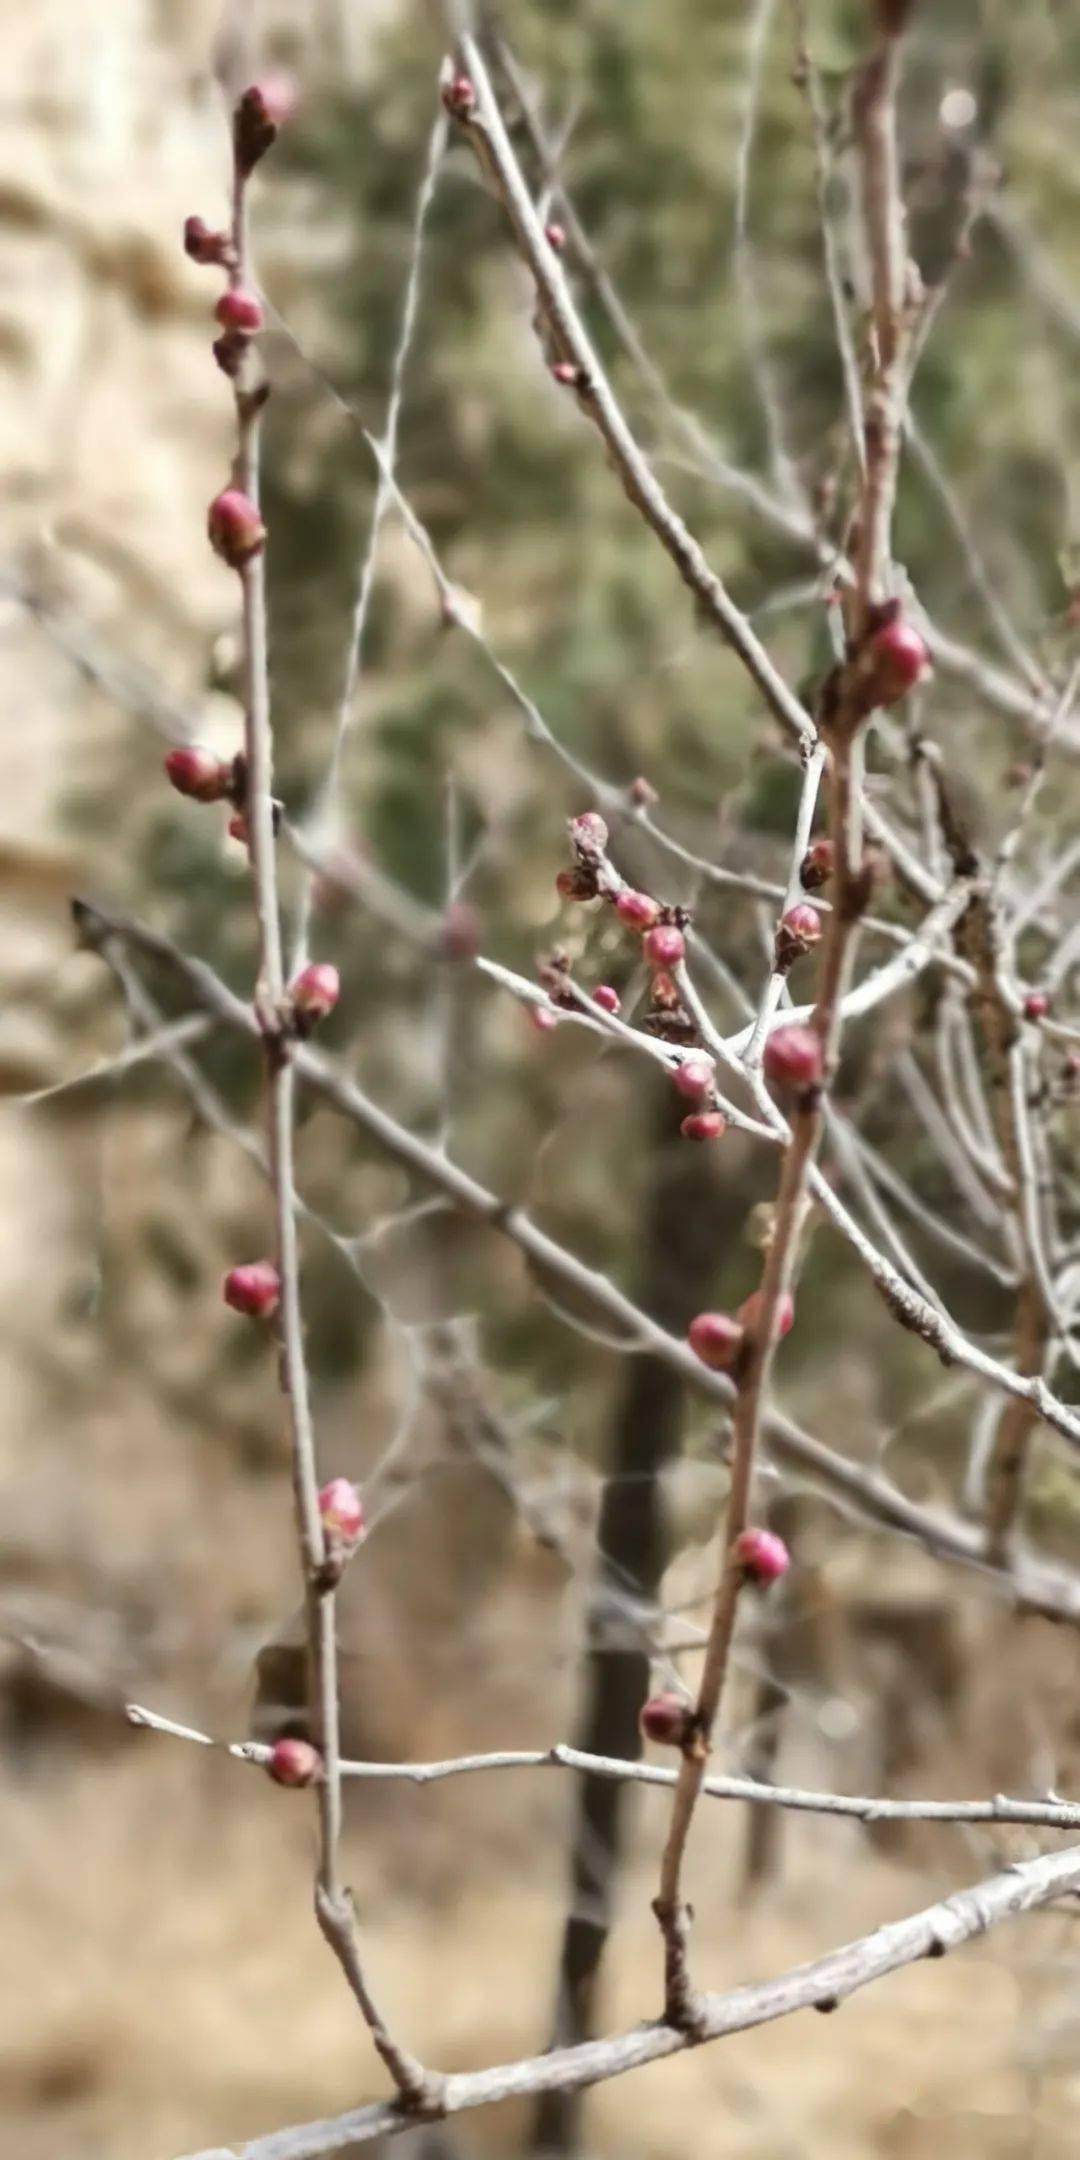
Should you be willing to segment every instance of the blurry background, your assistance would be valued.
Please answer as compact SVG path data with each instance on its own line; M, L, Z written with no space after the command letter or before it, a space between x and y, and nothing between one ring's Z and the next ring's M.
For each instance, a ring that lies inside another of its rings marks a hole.
M254 1659L296 1599L285 1433L266 1347L221 1307L220 1273L266 1243L266 1195L235 1139L209 1128L177 1072L142 1067L24 1103L115 1054L146 1017L71 933L73 891L137 910L244 986L253 961L245 859L218 820L167 791L159 762L177 713L224 751L238 742L236 588L204 544L205 504L228 472L232 402L208 355L215 282L180 252L184 215L224 218L228 147L214 65L249 51L297 72L303 107L257 182L257 261L280 325L266 338L272 655L281 793L302 810L329 749L375 485L359 426L382 427L443 45L437 10L408 0L265 0L224 20L220 0L0 0L0 641L6 698L0 819L2 967L0 1582L0 2104L22 2160L149 2160L333 2110L381 2090L365 2037L310 1917L311 1810L225 1758L124 1727L125 1696L232 1736L248 1729ZM323 1466L368 1481L373 1530L343 1596L349 1747L394 1759L574 1737L589 1690L622 1723L700 1623L725 1475L707 1408L561 1323L508 1252L437 1212L397 1219L419 1193L353 1130L305 1108L306 1300ZM569 750L609 781L650 780L669 828L706 857L782 875L798 778L735 663L702 628L536 345L528 288L466 148L451 142L428 223L400 434L401 482L490 638ZM766 474L770 449L745 281L749 264L791 458L826 523L844 434L809 131L788 12L723 0L533 0L506 16L584 224L670 387L735 467ZM912 34L903 122L915 252L929 275L947 265L971 195L999 182L952 281L917 379L916 416L992 589L1042 665L1069 653L1080 332L1080 23L1068 6L936 3ZM614 1276L673 1327L755 1281L754 1220L775 1166L732 1136L707 1164L681 1144L664 1084L568 1028L554 1040L469 972L442 975L374 920L322 904L313 938L347 986L328 1038L376 1097ZM620 2160L1063 2156L1075 2151L1080 1968L1074 1918L1058 1911L870 1991L831 2020L789 2021L601 2089L585 2103L584 2148ZM776 1498L799 1554L788 1587L749 1622L721 1760L844 1790L971 1794L1068 1786L1078 1747L1076 1640L789 1487ZM479 651L445 623L430 576L393 515L386 524L344 777L343 835L430 905L460 885L483 915L485 949L527 974L558 939L594 981L626 976L620 941L556 901L566 819L588 799L523 725ZM569 1878L572 1780L529 1774L354 1797L347 1846L374 1974L398 2030L437 2065L462 2069L540 2047L551 2030ZM717 1987L781 1969L1035 1846L1034 1839L758 1821L703 1805L691 1856L701 1972ZM833 1233L819 1230L780 1388L811 1429L930 1500L957 1492L979 1400L895 1328ZM675 496L797 686L821 676L829 645L809 554L688 460L634 369L612 349L615 377ZM653 2013L661 1964L650 1900L666 1802L636 1793L579 1850L575 1911L587 1937L610 1882L615 1924L597 2011L608 2025ZM892 1072L932 1031L934 989L921 987L854 1033L844 1091L881 1151L917 1169L932 1206L954 1203ZM926 466L908 465L896 549L940 624L1001 660L969 557ZM986 845L1006 827L1023 731L941 675L924 710ZM631 834L619 866L685 900L751 990L765 965L754 903L683 885ZM866 40L866 8L821 0L810 26L836 140L843 228L844 86ZM220 1033L190 1049L219 1117L246 1127L258 1111L257 1062ZM1062 1559L1080 1555L1075 1487L1049 1448L1036 1462L1027 1522ZM997 1342L1009 1316L992 1285L957 1262L936 1275L962 1323ZM524 2153L537 2125L510 2114L466 2119L427 2153ZM1076 820L1077 779L1064 764L1040 803L1040 846ZM636 1561L594 1586L600 1472L614 1463L604 1527ZM759 63L743 261L732 254L739 150ZM1067 1103L1052 1128L1062 1178L1076 1137ZM141 996L178 1011L175 984L143 973Z

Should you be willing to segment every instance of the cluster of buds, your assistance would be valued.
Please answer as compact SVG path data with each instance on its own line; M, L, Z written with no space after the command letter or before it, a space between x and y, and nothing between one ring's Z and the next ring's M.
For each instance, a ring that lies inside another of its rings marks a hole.
M808 901L795 904L786 910L778 923L774 954L774 964L777 972L786 972L794 963L817 945L822 935L822 919L818 909Z
M824 1055L821 1037L813 1028L796 1023L788 1023L774 1030L767 1039L763 1056L763 1067L766 1078L776 1086L802 1099L812 1096L821 1085L824 1069Z
M224 268L230 280L214 311L222 333L213 344L214 357L224 373L235 381L251 343L264 327L264 311L259 297L240 283L236 239L231 233L211 228L200 216L192 214L184 221L183 246L190 259L200 265ZM272 145L281 126L291 117L296 105L296 88L291 78L279 74L267 76L244 91L235 108L233 118L234 159L238 176L243 183Z
M741 1366L750 1344L758 1333L763 1307L761 1289L750 1294L733 1315L712 1311L700 1313L692 1320L688 1332L690 1346L698 1357L710 1370L732 1372ZM784 1291L776 1302L772 1322L773 1339L778 1340L790 1333L795 1317L794 1303L790 1294Z

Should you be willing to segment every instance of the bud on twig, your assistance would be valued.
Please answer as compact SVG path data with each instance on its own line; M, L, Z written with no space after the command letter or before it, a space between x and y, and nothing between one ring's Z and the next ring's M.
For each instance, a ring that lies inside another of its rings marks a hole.
M228 799L232 793L233 767L231 761L223 761L207 748L190 744L171 751L164 760L164 769L171 784L179 794L204 804Z
M748 1579L765 1586L782 1577L790 1566L790 1556L784 1541L776 1534L765 1529L751 1527L743 1531L735 1541L732 1548L732 1557Z
M738 1320L727 1314L716 1312L706 1312L697 1315L691 1323L688 1333L689 1344L701 1361L712 1370L728 1370L736 1361L743 1347L746 1333Z
M335 1009L340 993L340 977L337 968L328 963L312 963L303 969L293 982L289 996L292 1020L297 1034L305 1036Z
M185 221L183 231L183 247L190 259L200 265L228 267L233 258L233 246L229 235L226 231L211 229L202 218L192 214Z
M1039 990L1032 990L1025 996L1022 1009L1024 1018L1032 1022L1038 1022L1045 1018L1050 1010L1050 999L1046 992Z
M231 487L222 491L211 503L208 514L208 537L214 550L231 568L239 569L262 550L266 537L266 530L258 509L240 488Z
M665 1692L651 1698L643 1705L639 1719L640 1729L644 1740L660 1745L683 1747L690 1735L693 1715L691 1705L673 1692Z
M276 1313L280 1301L281 1283L277 1268L267 1259L235 1266L225 1277L223 1287L224 1301L235 1311L243 1316L261 1320L270 1318Z
M220 296L215 309L216 319L226 331L239 334L245 338L255 335L264 328L264 314L261 302L257 295L241 287L231 287Z
M777 1028L768 1038L763 1055L763 1067L766 1077L777 1086L803 1093L818 1086L823 1076L823 1050L820 1036L811 1028L795 1023Z
M727 1120L719 1110L711 1110L702 1112L691 1113L682 1120L680 1127L681 1134L690 1139L701 1142L722 1137L727 1127Z
M295 80L282 71L267 75L244 91L236 106L233 123L234 151L238 170L245 179L272 146L280 129L293 115L299 102Z
M775 947L775 963L777 970L787 970L795 961L813 948L820 940L822 933L822 919L816 907L808 902L798 902L785 912L778 925Z
M336 1477L321 1488L318 1495L320 1516L329 1543L352 1550L362 1539L366 1528L364 1512L357 1486L345 1477Z
M603 1011L611 1015L617 1015L620 1010L621 1001L617 992L611 986L604 984L597 987L592 994L593 1002Z
M711 1092L715 1078L715 1066L712 1060L702 1055L691 1054L672 1070L672 1081L677 1092L689 1101L697 1101Z
M778 1340L786 1336L794 1325L795 1311L792 1295L785 1290L777 1300L773 1321L774 1337ZM758 1289L751 1293L738 1309L737 1317L748 1333L755 1334L759 1326L763 1303L762 1291Z
M647 895L630 889L625 889L618 894L615 903L616 911L622 921L630 927L645 932L657 923L660 911L657 903Z
M835 864L833 844L830 839L823 837L813 842L804 857L800 869L800 881L806 891L818 891L827 884L833 875Z
M644 940L644 950L647 958L654 966L669 968L678 964L685 957L685 941L682 931L674 924L660 923L646 933Z
M301 1788L310 1786L320 1781L323 1770L322 1758L317 1749L304 1739L283 1737L274 1743L266 1764L267 1773L276 1782L287 1787Z

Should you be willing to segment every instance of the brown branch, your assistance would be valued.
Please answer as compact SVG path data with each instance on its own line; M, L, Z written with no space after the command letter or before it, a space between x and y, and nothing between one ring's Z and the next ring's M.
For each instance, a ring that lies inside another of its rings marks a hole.
M922 1959L944 1956L1007 1920L1075 1894L1080 1887L1080 1849L1073 1847L1062 1853L1019 1862L904 1919L890 1923L776 1979L701 1998L700 2019L692 2035L665 2022L641 2025L620 2035L446 2079L442 2112L452 2116L512 2098L586 2088L705 2041L717 2040L808 2009L831 2012L857 1991ZM326 2120L280 2130L232 2148L218 2148L186 2156L186 2160L322 2160L325 2155L400 2134L414 2120L399 2105L375 2104Z

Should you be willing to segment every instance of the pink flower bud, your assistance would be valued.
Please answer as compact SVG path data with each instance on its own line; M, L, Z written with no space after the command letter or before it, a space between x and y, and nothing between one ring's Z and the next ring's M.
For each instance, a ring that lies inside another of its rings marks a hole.
M777 1301L774 1318L775 1339L780 1340L789 1333L794 1323L795 1309L792 1296L785 1290ZM762 1292L758 1289L751 1293L738 1309L737 1317L748 1333L756 1333L763 1305Z
M365 1517L359 1493L355 1484L343 1477L336 1477L328 1482L319 1492L319 1510L324 1529L331 1539L352 1546L360 1542L365 1532Z
M1048 1015L1050 1008L1050 999L1046 992L1034 989L1025 996L1023 1004L1023 1016L1028 1020L1034 1022L1040 1021Z
M284 71L271 71L244 91L235 109L233 123L234 150L239 171L246 178L273 144L281 127L293 117L300 99L295 79Z
M621 1001L617 992L610 986L605 984L597 987L592 994L593 1002L603 1011L611 1015L617 1015L620 1010Z
M795 1023L779 1027L769 1036L764 1050L763 1065L766 1077L778 1086L804 1091L817 1086L821 1081L823 1070L823 1053L821 1039L814 1029Z
M260 552L265 543L266 531L258 509L240 488L231 487L222 491L211 503L208 515L208 536L214 550L230 567L238 569Z
M748 1578L764 1586L784 1576L790 1564L790 1556L784 1541L774 1533L762 1528L748 1528L739 1535L732 1548L732 1557Z
M545 238L550 248L557 254L562 254L565 248L567 236L565 229L558 221L552 220L545 225L544 230Z
M319 1781L322 1774L322 1759L317 1749L307 1741L299 1738L284 1737L277 1740L272 1747L266 1765L268 1775L276 1782L287 1787L308 1787Z
M691 1705L674 1692L665 1692L651 1698L643 1705L639 1719L641 1733L646 1740L658 1745L682 1747L688 1737L692 1715Z
M234 1267L224 1278L223 1293L225 1302L235 1311L247 1317L258 1319L269 1319L276 1312L280 1301L281 1282L277 1269L270 1260L260 1260Z
M208 749L191 744L171 751L164 760L164 769L171 784L181 795L202 803L209 803L224 799L228 796L232 786L233 770L231 762L224 762Z
M227 826L227 833L230 838L246 846L250 845L250 830L246 814L238 812L229 819Z
M543 1034L551 1032L558 1026L556 1015L547 1006L535 1005L530 1005L528 1009L529 1021L536 1032Z
M778 968L786 968L818 943L822 934L822 919L818 909L808 902L799 902L785 912L778 926L776 941L776 960Z
M468 121L475 111L477 101L475 88L469 77L459 72L443 85L441 94L444 107L452 117L462 122Z
M597 812L585 811L571 821L570 830L572 839L591 850L602 850L606 848L609 837L608 827L604 819Z
M261 303L257 295L241 288L229 288L219 298L215 311L217 320L226 330L249 336L257 334L264 327L264 315Z
M715 1068L712 1060L701 1055L691 1054L672 1070L672 1082L677 1092L689 1101L697 1101L711 1091L715 1077Z
M550 371L552 378L562 386L582 390L587 386L588 378L583 367L571 360L560 360L552 364Z
M300 89L296 78L285 69L269 69L244 95L254 101L260 113L269 124L279 129L295 117L300 104Z
M646 931L656 924L659 914L658 904L647 895L626 888L618 894L615 904L616 911L622 921L630 927L640 931Z
M291 987L292 1010L297 1020L309 1027L324 1019L334 1010L340 996L340 977L337 968L328 963L312 963L301 971Z
M192 214L185 221L183 231L183 243L185 252L194 262L205 266L212 265L223 266L230 260L233 245L227 232L211 229L202 218Z
M805 891L820 890L832 877L835 865L833 843L827 838L820 838L812 843L803 859L800 869L800 879Z
M685 941L682 931L672 924L661 923L657 925L647 933L644 939L644 948L646 956L653 965L666 968L676 965L685 957Z
M727 1128L727 1121L724 1115L715 1109L710 1111L692 1113L681 1120L680 1131L683 1136L696 1141L706 1141L722 1137Z
M734 1364L744 1343L744 1329L737 1319L720 1312L707 1312L697 1315L690 1325L688 1336L691 1348L704 1364L714 1370L727 1370Z
M930 655L924 640L914 625L898 614L872 633L866 648L869 667L869 682L875 704L881 706L892 705L914 686L930 666Z

